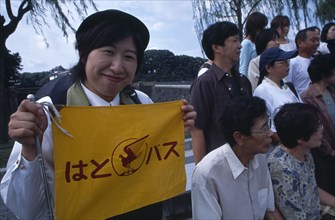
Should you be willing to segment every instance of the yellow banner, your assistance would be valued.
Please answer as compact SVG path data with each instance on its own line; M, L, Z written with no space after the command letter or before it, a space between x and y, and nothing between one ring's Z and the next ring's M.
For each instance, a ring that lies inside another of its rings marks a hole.
M185 191L186 183L186 178L184 162L184 150L183 113L180 108L183 102L180 101L153 104L127 105L112 107L64 107L60 112L62 121L60 125L71 134L73 138L66 135L53 125L55 173L55 219L103 219L123 213L160 201L173 197Z

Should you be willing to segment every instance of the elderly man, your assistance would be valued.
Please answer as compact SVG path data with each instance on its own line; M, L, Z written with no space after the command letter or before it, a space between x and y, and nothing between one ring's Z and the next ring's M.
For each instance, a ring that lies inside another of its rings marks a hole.
M320 37L317 31L312 27L301 30L296 34L295 40L298 52L298 56L290 60L289 75L283 80L286 82L292 82L294 85L299 95L307 88L311 81L308 74L307 69L312 59L312 56L315 54L320 43Z
M209 153L197 164L192 177L192 210L194 219L264 219L265 215L268 219L281 219L281 215L275 210L273 190L267 164L267 159L263 153L267 152L271 140L272 132L270 128L265 101L257 97L244 96L233 99L231 103L223 113L223 117L219 122L223 129L223 134L227 139L227 143Z

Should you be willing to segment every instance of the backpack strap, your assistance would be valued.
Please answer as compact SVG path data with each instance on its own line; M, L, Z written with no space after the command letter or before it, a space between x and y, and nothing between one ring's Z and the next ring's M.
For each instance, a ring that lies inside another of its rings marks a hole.
M141 104L141 101L140 101L134 88L133 88L129 85L128 84L120 93L120 103L121 105L134 104Z
M299 100L299 96L297 92L293 83L291 82L287 82L285 83L289 88L295 95Z
M212 65L206 62L202 64L199 69L205 68L210 69L211 66Z

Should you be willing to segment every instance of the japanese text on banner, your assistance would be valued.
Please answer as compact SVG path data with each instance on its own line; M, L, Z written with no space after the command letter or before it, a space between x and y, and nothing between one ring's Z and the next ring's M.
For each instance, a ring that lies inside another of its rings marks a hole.
M60 112L62 119L61 126L74 136L70 137L60 131L57 127L53 125L55 173L55 215L57 219L103 219L133 210L150 204L168 199L185 191L186 177L184 163L184 138L183 115L181 109L182 101L137 105L127 105L111 107L64 107Z

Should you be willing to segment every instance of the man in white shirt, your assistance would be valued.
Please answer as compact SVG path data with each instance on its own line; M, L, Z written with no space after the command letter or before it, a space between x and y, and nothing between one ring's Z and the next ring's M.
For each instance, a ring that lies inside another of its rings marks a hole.
M273 190L267 164L267 160L264 154L268 149L271 140L272 132L269 126L266 106L265 101L257 97L242 96L232 100L231 104L227 107L220 122L223 129L223 134L227 139L227 143L209 153L197 164L192 177L192 205L193 219L264 219L265 215L268 219L281 219L281 215L275 208Z
M312 59L312 55L316 53L320 43L320 38L318 34L314 28L307 28L298 32L295 38L296 45L298 50L298 56L290 60L290 66L289 75L283 80L286 82L292 82L294 85L299 95L306 89L311 82L307 70L309 65Z

